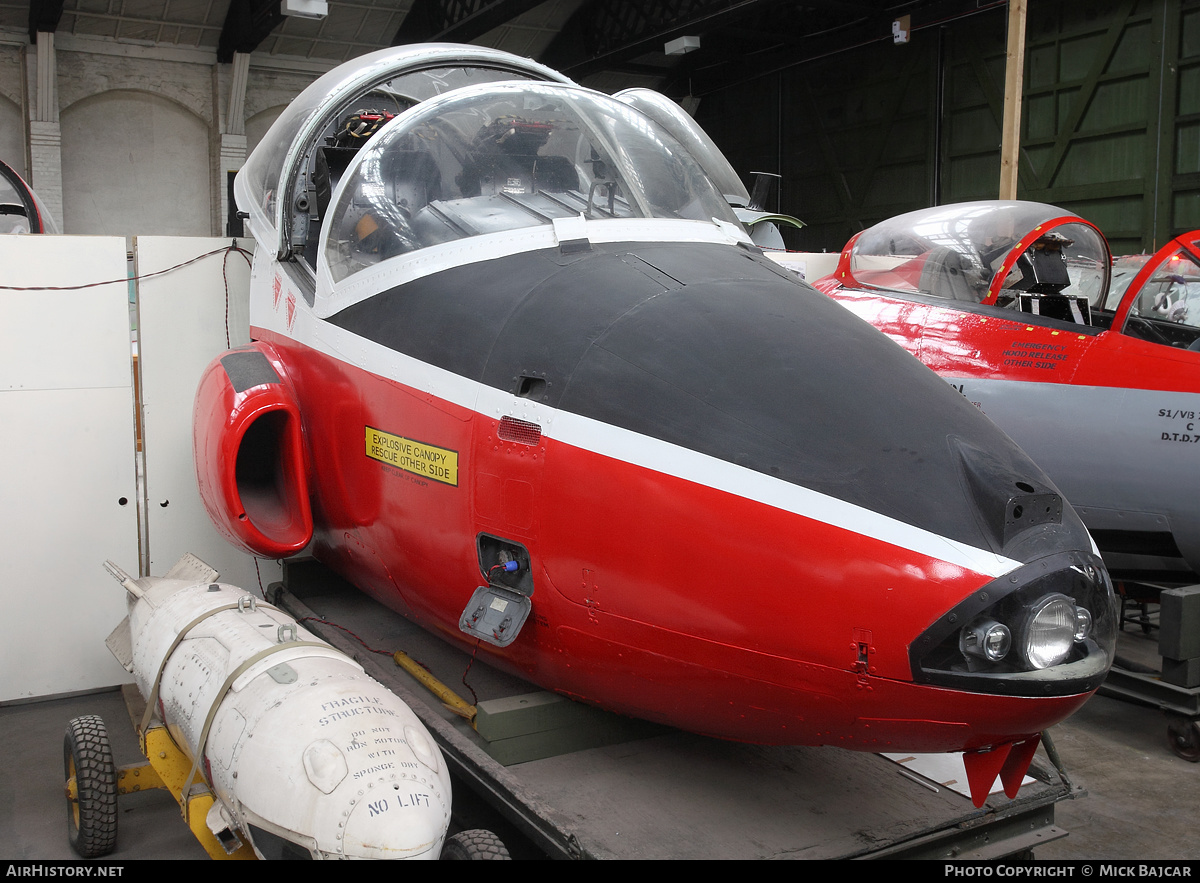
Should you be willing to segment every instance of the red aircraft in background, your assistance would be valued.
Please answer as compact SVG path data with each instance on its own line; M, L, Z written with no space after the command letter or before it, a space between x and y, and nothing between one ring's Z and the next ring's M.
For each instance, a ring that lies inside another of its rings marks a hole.
M1196 487L1200 455L1200 230L1178 237L1154 254L1111 260L1106 240L1094 225L1057 207L1033 203L990 201L941 206L899 216L860 233L844 247L836 271L814 285L881 330L946 379L1016 441L1046 471L1090 529L1114 577L1162 583L1193 583L1200 579L1200 500Z
M12 167L0 160L0 234L23 233L59 233L57 226L37 195Z
M363 56L321 77L282 115L239 173L234 191L258 244L251 281L251 345L219 356L202 378L195 405L195 456L201 495L216 527L255 556L284 557L307 549L364 590L439 635L541 686L609 709L730 740L893 751L965 751L973 799L981 805L997 775L1013 796L1044 729L1076 710L1106 677L1116 640L1110 580L1082 523L1042 471L967 401L875 331L762 256L730 207L748 196L727 162L676 104L646 89L604 96L530 61L475 46L400 47Z

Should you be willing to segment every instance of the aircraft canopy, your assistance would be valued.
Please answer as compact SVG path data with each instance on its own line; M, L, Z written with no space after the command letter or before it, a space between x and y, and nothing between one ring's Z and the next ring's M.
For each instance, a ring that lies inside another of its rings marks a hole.
M727 202L689 150L651 119L628 104L591 90L560 84L511 82L465 88L425 102L397 118L357 149L338 185L331 185L331 205L318 207L323 217L322 252L333 285L366 266L412 251L468 237L553 224L557 221L653 218L739 223ZM324 148L317 161L332 171L339 163L338 148Z
M987 201L940 206L901 215L867 229L854 240L848 268L858 285L977 303L1016 302L1019 296L1051 295L1084 300L1093 307L1100 307L1108 284L1110 253L1103 235L1090 223L1051 205L1017 201Z
M307 208L298 209L302 219L292 217L294 211L308 200L314 151L333 135L338 122L354 110L370 108L395 115L426 99L469 84L502 80L533 79L570 83L570 79L538 63L495 50L452 44L420 44L371 52L343 64L320 77L289 104L248 159L235 181L235 195L239 208L248 213L251 232L260 243L276 242L280 260L304 249L307 237ZM279 199L279 194L289 194L291 199Z

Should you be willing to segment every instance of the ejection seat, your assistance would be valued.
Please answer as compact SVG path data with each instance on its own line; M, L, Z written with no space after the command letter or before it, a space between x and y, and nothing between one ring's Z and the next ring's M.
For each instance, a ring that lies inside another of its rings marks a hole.
M944 246L936 246L928 254L923 265L919 283L920 290L933 296L950 300L979 303L986 289L981 290L978 286L980 277L977 269L965 255L951 248Z
M1064 293L1072 285L1063 250L1073 244L1071 240L1054 230L1038 238L1017 260L1014 269L1021 277L1010 286L1016 295L1017 306L1022 312L1081 325L1092 325L1091 308L1086 297Z

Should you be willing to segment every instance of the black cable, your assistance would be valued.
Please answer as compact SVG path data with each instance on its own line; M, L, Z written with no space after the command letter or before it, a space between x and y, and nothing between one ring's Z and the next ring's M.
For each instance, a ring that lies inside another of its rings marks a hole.
M230 245L202 254L183 262L159 271L116 279L68 286L24 286L0 285L0 289L18 291L62 291L79 290L95 287L118 284L127 284L131 281L137 281L153 278L173 271L212 256L223 253L227 256L231 252L235 251L241 254L250 262L250 252L239 247L235 238Z
M222 265L222 273L225 291L225 328L226 344L227 350L231 345L230 341L229 322L229 304L230 300L229 291L229 286L227 274L227 262L230 253L236 250L239 253L246 259L248 266L252 266L252 262L248 251L237 247L237 240L233 238L231 246L225 249Z

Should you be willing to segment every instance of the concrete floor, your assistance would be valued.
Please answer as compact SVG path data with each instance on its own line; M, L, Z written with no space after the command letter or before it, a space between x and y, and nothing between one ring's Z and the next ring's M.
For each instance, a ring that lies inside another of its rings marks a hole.
M1176 757L1167 747L1165 717L1156 710L1097 695L1072 718L1050 731L1070 778L1088 794L1056 805L1056 823L1071 836L1039 848L1037 859L1200 859L1200 766ZM87 713L100 714L107 723L117 765L141 760L120 692L110 692L0 708L0 742L6 749L8 774L0 779L0 859L74 859L67 841L62 758L63 733L70 718ZM111 859L204 859L206 855L185 828L173 799L164 792L148 792L119 798L119 843Z
M1052 729L1052 735L1072 782L1087 791L1087 796L1058 803L1055 822L1071 835L1037 850L1037 859L1200 859L1200 765L1179 758L1167 748L1166 717L1158 710L1096 695L1074 717Z
M0 744L5 745L7 774L0 778L0 859L77 859L67 840L67 805L64 794L63 742L68 721L83 714L99 714L105 722L117 766L144 761L120 691L113 691L60 699L0 707ZM176 800L166 791L147 791L118 798L118 847L108 858L114 861L133 859L207 859L207 854L183 823Z

